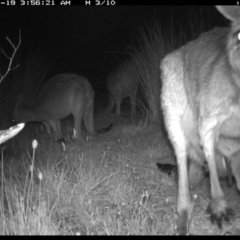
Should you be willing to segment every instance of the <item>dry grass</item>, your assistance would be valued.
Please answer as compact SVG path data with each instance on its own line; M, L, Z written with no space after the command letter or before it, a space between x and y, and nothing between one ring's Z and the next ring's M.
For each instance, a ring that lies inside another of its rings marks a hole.
M1 170L1 188L0 209L1 213L0 234L34 234L47 235L51 234L76 235L170 235L175 234L176 216L177 185L173 177L160 172L156 167L156 162L169 163L174 163L172 150L158 126L145 127L128 123L117 126L110 132L87 141L87 134L82 142L70 142L65 145L66 149L63 153L61 144L46 137L45 133L31 131L27 128L15 138L9 141L6 150L12 145L17 146L18 152L3 158ZM195 201L190 224L192 234L222 234L226 233L237 234L239 221L239 196L237 196L235 186L230 189L224 185L224 189L230 205L234 207L236 215L230 224L224 224L222 231L211 224L205 211L209 201L209 193L207 180L193 193L199 196ZM38 138L38 145L36 149L32 148L31 139Z
M50 138L36 126L30 124L17 136L7 142L2 158L0 176L1 181L0 186L1 195L0 200L0 234L13 235L28 234L51 235L171 235L176 233L177 213L176 209L177 197L177 184L173 177L159 171L156 166L157 162L174 164L175 161L173 151L161 126L151 124L147 125L145 120L133 125L127 121L123 123L118 121L111 132L94 138L85 137L82 142L69 142L64 147ZM148 112L147 116L151 119L159 120L160 108L159 98L161 86L159 68L160 60L170 49L175 47L173 32L168 32L156 23L155 28L140 29L142 41L134 56L143 80L143 90L148 100ZM221 182L225 194L230 205L235 210L235 217L228 223L224 223L222 230L210 223L209 216L204 214L209 202L209 179L206 179L191 195L197 195L191 215L190 230L192 234L203 235L215 235L240 234L240 215L239 198L235 185L231 188L227 187L224 181ZM37 138L38 144L37 148L32 147L32 140ZM41 75L37 79L44 79L47 73ZM35 78L32 72L27 79ZM33 71L38 72L39 68Z
M144 97L147 101L147 106L141 103L141 106L147 114L146 115L146 120L150 120L158 123L161 115L159 98L161 90L161 85L159 64L165 55L170 52L174 48L174 44L173 39L164 37L163 32L163 28L158 21L153 21L150 23L146 23L139 27L139 31L138 44L132 52L132 55L135 66L141 80L140 85L141 92L143 93Z
M141 109L146 113L145 121L159 122L162 118L160 103L161 83L160 63L167 54L182 46L187 42L196 38L203 32L211 28L211 16L206 17L200 10L197 13L196 10L192 11L189 7L189 15L187 24L182 25L178 22L174 20L174 16L167 21L169 22L163 22L158 18L156 16L149 20L142 23L138 29L137 43L134 44L134 48L130 50L135 66L136 70L135 70L141 80L140 85L141 92L143 93L143 98L147 101L146 105L144 101L138 101Z

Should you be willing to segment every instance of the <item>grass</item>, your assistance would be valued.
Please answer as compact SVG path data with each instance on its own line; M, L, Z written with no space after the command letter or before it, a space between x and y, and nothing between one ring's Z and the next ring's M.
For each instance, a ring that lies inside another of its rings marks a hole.
M163 28L158 21L153 21L150 23L145 23L139 28L139 32L138 43L132 51L132 56L134 64L141 80L140 83L140 88L147 102L147 105L141 104L141 107L147 112L146 117L146 121L158 122L161 117L161 111L159 98L161 91L160 69L159 68L160 63L164 56L169 52L174 49L173 39L168 39L164 38L162 29Z
M156 163L175 163L174 154L162 126L158 124L161 113L159 99L161 87L159 65L162 58L168 52L188 39L174 41L174 32L168 31L155 22L152 27L147 27L147 31L140 27L141 44L134 53L133 57L143 80L142 88L148 103L146 118L133 124L130 120L119 120L110 133L91 138L84 134L83 141L69 143L62 145L46 136L45 131L34 125L29 124L20 134L6 143L2 154L0 184L1 195L0 200L0 234L9 235L133 235L171 235L176 233L177 213L177 185L173 175L169 176L157 169ZM192 234L203 235L217 235L240 234L240 218L239 195L237 195L236 186L229 188L224 181L220 182L229 204L235 211L235 217L228 223L224 223L222 230L212 225L205 211L209 203L209 179L206 179L191 195L194 199L194 206L191 213L190 230ZM49 74L50 67L35 64L36 69L29 66L29 74L25 72L28 80L36 77L36 87ZM40 74L41 70L42 66L47 71ZM31 142L37 138L37 146Z
M18 146L18 152L3 157L1 169L1 187L0 209L2 217L0 223L0 234L23 235L121 235L174 235L177 216L176 210L177 192L177 185L173 177L159 171L156 167L156 162L174 162L172 150L164 135L156 125L143 126L139 124L127 123L119 124L110 132L87 141L87 134L82 142L72 142L66 143L64 152L61 145L46 136L44 131L33 131L30 126L13 139L8 142L5 151L12 146ZM239 216L240 210L238 206L239 197L235 194L235 185L231 190L225 186L223 189L231 206L235 209L235 218L228 224L224 224L222 231L210 223L208 217L205 213L209 200L209 194L208 185L206 180L193 194L199 195L195 201L190 223L191 233L196 234L220 234L229 233L234 234L238 233ZM29 140L38 138L38 144L35 149Z
M158 122L162 122L162 115L160 103L161 85L162 87L161 81L160 64L162 60L166 55L190 41L197 38L202 33L212 28L211 21L211 17L208 13L207 9L205 9L204 15L200 8L192 7L188 7L189 11L188 17L185 24L181 24L175 20L173 16L169 17L168 21L163 21L156 16L154 16L148 20L144 19L141 25L137 25L138 32L134 46L130 51L134 63L135 69L141 80L140 83L140 89L143 94L143 98L145 101L138 101L141 109L145 112L145 121ZM146 100L147 104L145 104Z

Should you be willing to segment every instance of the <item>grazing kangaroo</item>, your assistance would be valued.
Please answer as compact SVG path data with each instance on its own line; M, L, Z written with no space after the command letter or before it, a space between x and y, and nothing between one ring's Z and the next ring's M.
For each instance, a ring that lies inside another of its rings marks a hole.
M161 101L165 124L169 137L174 149L177 160L178 172L178 202L177 207L178 215L177 230L178 234L189 234L188 226L190 218L191 204L189 189L188 172L191 171L191 164L196 165L202 165L204 161L207 161L210 175L211 191L211 200L208 209L211 215L211 219L221 226L223 219L227 221L233 212L227 202L219 182L217 166L217 160L215 156L216 149L221 148L219 144L219 139L223 137L227 139L236 138L240 138L240 6L217 6L218 11L224 16L232 22L231 28L215 28L208 32L201 34L199 38L186 44L181 48L167 55L160 64L160 68L162 72L162 88ZM235 158L234 153L230 154L235 159L231 165L237 165L238 169L240 164ZM190 171L187 167L187 156L190 160ZM239 151L237 148L233 151Z
M26 108L20 108L16 104L13 114L14 119L18 122L40 122L44 124L49 133L51 126L57 138L61 140L62 134L60 120L72 114L74 119L74 127L76 131L76 138L81 139L81 126L82 118L88 132L92 135L96 134L93 117L94 107L94 91L87 78L71 73L67 73L63 74L59 74L51 78L45 85L41 91L34 105ZM110 130L111 127L107 127L106 131Z
M125 98L129 97L131 102L131 114L135 116L136 110L136 98L138 87L139 82L139 78L136 74L134 67L134 64L132 60L127 60L121 64L111 72L107 80L107 84L109 95L109 102L107 108L105 109L105 113L109 113L113 108L116 103L116 114L117 116L121 115L121 111L120 107L122 102Z

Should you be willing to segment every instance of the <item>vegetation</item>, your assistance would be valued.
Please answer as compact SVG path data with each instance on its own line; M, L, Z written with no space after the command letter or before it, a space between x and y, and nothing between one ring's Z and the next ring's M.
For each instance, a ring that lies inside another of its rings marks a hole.
M57 234L86 235L158 235L175 233L177 186L173 176L169 176L159 171L156 166L156 162L173 163L173 154L164 134L159 131L156 126L144 127L139 123L134 125L129 121L114 128L112 132L90 139L85 134L83 142L69 142L65 146L47 137L45 132L37 128L35 130L29 128L24 130L16 137L8 142L11 151L6 152L2 151L3 159L1 167L1 184L0 213L2 217L0 223L0 234L8 234L53 235ZM224 234L228 233L235 234L239 233L239 218L234 219L230 224L224 224L222 231L210 224L208 216L204 213L208 204L209 189L206 181L193 194L198 194L192 214L191 227L193 234ZM239 209L238 197L235 187L231 189L224 187L228 200L235 210Z
M138 31L136 40L133 48L130 48L130 52L135 64L135 70L141 80L140 85L141 92L143 96L138 99L139 108L145 113L145 121L157 122L161 122L162 116L160 104L161 82L160 63L167 54L180 47L199 36L203 32L212 28L210 15L208 18L202 18L203 14L202 11L197 11L189 8L189 14L185 25L179 25L180 22L174 21L174 17L170 17L170 21L166 23L156 16L148 20L143 20L142 24L137 26ZM193 11L196 15L192 14Z
M161 117L160 102L160 91L161 87L159 65L162 58L179 44L179 38L175 38L169 27L155 22L151 26L139 29L140 37L139 44L132 53L136 62L136 66L142 78L142 90L147 100L147 107L143 104L147 113L145 119L120 117L116 119L109 117L101 119L96 117L95 122L104 124L114 122L114 128L108 133L92 138L85 134L83 140L78 142L69 142L65 145L55 141L47 136L45 129L40 128L40 124L30 124L18 135L7 142L1 151L0 192L0 234L13 235L138 235L174 235L177 217L176 205L177 199L177 186L173 174L169 176L157 169L156 162L175 164L174 155L163 128L163 124L154 124ZM194 207L192 212L190 225L192 234L240 234L240 217L239 199L235 184L230 190L223 180L223 190L228 198L229 203L235 211L235 218L229 223L224 223L222 229L218 229L215 225L211 225L209 218L205 213L209 200L209 179L207 179L191 194L197 196L194 200ZM32 89L31 83L39 87L51 70L50 65L33 64L28 61L21 76L26 76L26 88ZM30 61L41 59L40 55ZM29 81L34 78L35 84Z

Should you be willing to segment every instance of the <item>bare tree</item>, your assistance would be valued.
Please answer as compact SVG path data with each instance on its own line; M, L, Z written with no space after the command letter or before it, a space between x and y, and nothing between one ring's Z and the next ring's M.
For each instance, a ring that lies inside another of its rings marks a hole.
M0 84L2 81L7 75L10 71L15 69L20 65L18 64L14 67L12 69L12 62L17 51L21 43L21 30L19 30L19 40L17 46L15 46L13 42L7 37L9 36L6 36L7 41L8 41L14 50L12 55L10 56L6 54L2 48L1 47L1 52L3 53L5 57L9 59L9 62L7 70L4 75L0 74Z
M13 49L13 52L11 56L7 55L1 47L1 52L3 53L5 57L9 59L9 63L7 69L7 71L2 75L0 72L0 84L9 72L15 69L20 65L18 64L14 67L12 67L12 63L15 55L21 43L21 32L19 29L19 40L17 45L15 47L15 45L6 35L6 40L9 42ZM19 123L21 124L17 124L17 125L5 130L1 130L0 133L0 144L1 144L9 139L13 137L21 131L25 125L24 123Z

